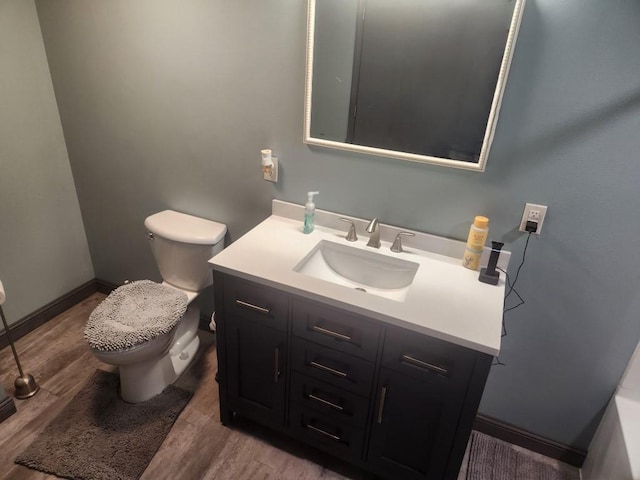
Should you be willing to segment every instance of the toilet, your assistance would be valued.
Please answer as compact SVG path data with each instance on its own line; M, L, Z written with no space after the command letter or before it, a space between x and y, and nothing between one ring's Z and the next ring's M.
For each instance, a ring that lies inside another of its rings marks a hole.
M206 261L224 248L224 237L227 229L224 224L170 210L166 210L147 217L144 222L153 254L163 280L161 283L145 280L131 282L117 288L93 311L85 328L85 338L92 352L101 362L118 366L120 377L120 396L127 403L143 402L162 392L167 385L172 384L191 363L199 347L197 332L200 314L198 306L193 303L201 291L212 283L212 274Z

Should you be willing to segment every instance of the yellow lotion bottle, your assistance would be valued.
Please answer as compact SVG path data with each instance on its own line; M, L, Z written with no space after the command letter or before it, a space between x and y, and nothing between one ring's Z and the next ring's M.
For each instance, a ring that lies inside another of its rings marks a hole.
M488 234L488 230L489 218L482 216L476 216L472 225L471 225L465 250L462 262L463 266L472 270L478 270L480 265L480 261Z

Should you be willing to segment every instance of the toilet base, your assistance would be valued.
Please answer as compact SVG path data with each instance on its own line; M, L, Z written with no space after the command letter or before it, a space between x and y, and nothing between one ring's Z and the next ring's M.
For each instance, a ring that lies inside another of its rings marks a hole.
M138 403L143 402L162 392L167 386L175 382L191 363L196 355L200 342L197 332L199 321L199 308L191 304L177 326L173 342L160 358L154 358L138 363L119 366L120 380L120 396L126 403Z

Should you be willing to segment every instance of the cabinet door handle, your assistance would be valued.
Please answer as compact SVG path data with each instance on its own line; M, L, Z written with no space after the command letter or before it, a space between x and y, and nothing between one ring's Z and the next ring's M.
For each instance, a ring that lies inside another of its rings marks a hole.
M448 376L448 370L444 368L430 363L424 362L409 355L405 354L402 356L402 360L408 363L413 365L430 371L441 375Z
M377 414L377 423L382 425L383 419L384 406L385 402L387 389L386 387L382 387L380 395L380 399L379 406Z
M264 314L269 314L271 309L258 306L238 299L236 299L236 304L243 307L251 309Z
M324 404L342 412L344 409L343 407L339 405L321 398L313 394L309 394L308 396L309 398Z
M347 335L342 334L328 329L326 329L317 325L312 326L312 330L332 337L343 340L350 341L352 340L352 337Z
M341 441L341 438L338 436L330 433L324 430L314 426L310 424L305 424L305 427L312 430L317 432L336 441Z
M280 351L278 347L276 347L275 350L274 372L274 383L278 383L280 374L281 374L280 370L279 359L280 355Z
M346 378L348 375L347 373L340 371L314 361L311 361L310 364L311 366L319 369L333 374L342 378Z

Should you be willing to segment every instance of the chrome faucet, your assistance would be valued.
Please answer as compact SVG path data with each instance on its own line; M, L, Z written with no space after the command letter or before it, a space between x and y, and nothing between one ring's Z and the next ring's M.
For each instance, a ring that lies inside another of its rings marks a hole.
M380 231L378 219L374 218L369 224L366 229L366 232L371 233L367 246L375 248L380 248L381 244L380 239Z

